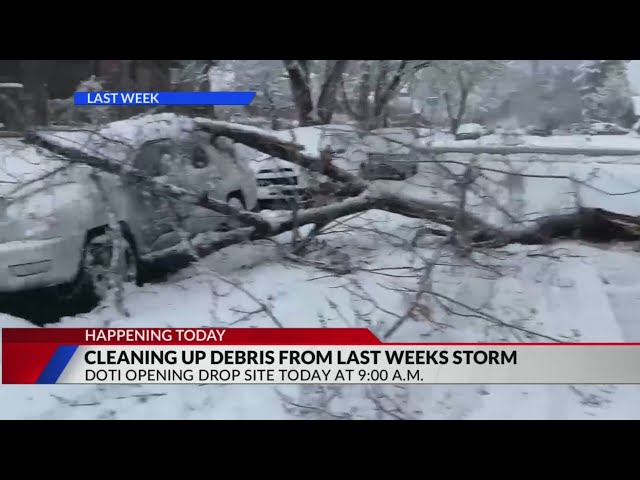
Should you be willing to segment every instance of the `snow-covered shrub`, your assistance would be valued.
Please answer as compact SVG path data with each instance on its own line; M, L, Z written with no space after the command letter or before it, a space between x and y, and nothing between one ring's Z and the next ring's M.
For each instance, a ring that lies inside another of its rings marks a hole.
M96 125L106 123L115 119L111 107L101 106L75 106L73 96L65 99L55 99L49 100L49 115L51 123L61 125L87 124ZM92 75L89 79L80 82L76 89L77 92L99 92L105 90L101 81Z
M631 90L627 74L625 61L619 60L588 60L581 65L581 72L575 80L580 86L583 105L583 112L584 120L593 121L620 123L624 126L628 126L632 123L629 119L633 111Z

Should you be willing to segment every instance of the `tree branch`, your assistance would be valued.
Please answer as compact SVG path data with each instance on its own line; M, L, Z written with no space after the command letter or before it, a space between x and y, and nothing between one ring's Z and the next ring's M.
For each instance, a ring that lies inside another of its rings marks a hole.
M308 82L308 70L303 62L305 61L284 60L284 65L287 71L291 88L293 99L297 109L300 123L302 127L313 123L311 117L313 110L313 104L310 86Z
M89 155L73 148L61 146L43 137L36 132L28 132L24 141L38 145L62 157L61 159L85 164L106 172L121 176L133 182L140 188L147 189L155 194L198 206L234 217L243 222L254 227L257 232L269 231L270 227L269 222L260 215L255 213L237 209L224 202L210 198L207 192L192 192L188 190L168 183L164 183L148 176L131 166L108 158Z
M238 210L225 203L211 199L203 192L194 192L149 178L139 171L117 161L85 154L73 148L61 147L33 132L27 137L28 141L39 144L73 162L80 162L110 173L119 175L157 195L192 204L228 215L233 215L249 226L224 233L217 232L199 236L196 248L198 256L204 256L220 248L250 240L267 238L308 224L325 225L339 218L372 209L379 209L407 216L425 219L441 225L452 226L457 221L471 232L467 240L474 246L482 245L495 247L513 243L535 244L548 242L554 238L606 236L626 240L640 239L640 220L634 217L613 214L599 209L583 209L571 214L548 217L527 224L521 223L510 229L497 228L466 212L461 212L459 206L388 191L384 182L368 182L334 166L328 153L324 156L305 153L300 145L281 140L257 128L204 119L196 119L198 124L212 133L230 138L245 145L322 173L347 184L345 190L353 197L322 207L299 210L296 214L267 219L260 214ZM522 153L535 151L537 147L508 147L512 154L514 149ZM437 151L439 147L420 147L415 150ZM442 147L442 152L449 152L463 147ZM475 147L473 151L479 149L498 149L502 147ZM557 153L557 149L548 149L550 153Z
M349 61L347 60L336 60L332 67L330 72L322 87L320 96L318 100L317 108L318 116L323 123L330 123L336 107L337 93L342 76L348 65Z
M237 142L266 154L286 160L308 169L325 175L339 182L351 184L355 194L362 192L367 187L367 182L357 176L337 167L321 155L314 155L304 152L304 147L294 142L285 141L258 128L205 119L195 119L199 127L213 134L227 137Z
M374 116L376 117L382 114L383 110L396 92L404 76L406 68L409 62L408 60L402 60L394 74L391 81L385 90L381 94L379 98L376 94L376 103L374 111Z

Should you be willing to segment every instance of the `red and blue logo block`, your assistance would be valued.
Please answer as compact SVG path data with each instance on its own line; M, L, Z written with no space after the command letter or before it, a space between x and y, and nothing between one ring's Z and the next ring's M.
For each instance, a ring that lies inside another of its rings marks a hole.
M58 380L78 349L78 345L34 344L4 343L2 350L2 384L56 384Z

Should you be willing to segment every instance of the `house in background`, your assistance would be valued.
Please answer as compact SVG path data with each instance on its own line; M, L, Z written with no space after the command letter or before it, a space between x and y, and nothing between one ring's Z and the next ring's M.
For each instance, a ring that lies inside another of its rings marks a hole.
M93 77L100 80L103 88L114 91L171 91L171 79L170 70L175 62L171 60L0 60L0 121L6 129L21 130L26 126L35 125L47 125L50 121L52 101L67 105L80 83ZM125 109L119 109L120 114L126 114Z
M72 95L77 85L82 81L98 73L100 66L100 61L94 60L48 60L32 61L10 60L0 60L0 83L8 82L25 83L27 73L28 63L37 63L40 71L39 73L43 81L47 86L48 94L49 98L66 98Z

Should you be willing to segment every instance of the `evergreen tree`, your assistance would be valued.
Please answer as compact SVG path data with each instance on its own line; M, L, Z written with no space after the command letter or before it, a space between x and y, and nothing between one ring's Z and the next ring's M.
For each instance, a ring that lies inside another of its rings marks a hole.
M582 102L582 108L583 120L588 121L615 122L628 127L633 118L630 84L627 77L626 65L627 60L589 60L583 62L580 67L580 73L576 79L578 83Z

